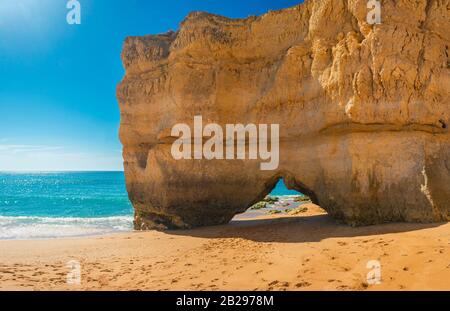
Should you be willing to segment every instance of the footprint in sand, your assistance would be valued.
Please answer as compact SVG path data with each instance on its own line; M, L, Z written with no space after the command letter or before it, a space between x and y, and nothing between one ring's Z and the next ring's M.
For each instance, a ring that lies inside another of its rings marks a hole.
M312 284L308 282L304 281L300 282L296 284L295 285L296 288L301 288L310 287Z
M350 287L346 285L341 285L336 288L338 290L350 290Z

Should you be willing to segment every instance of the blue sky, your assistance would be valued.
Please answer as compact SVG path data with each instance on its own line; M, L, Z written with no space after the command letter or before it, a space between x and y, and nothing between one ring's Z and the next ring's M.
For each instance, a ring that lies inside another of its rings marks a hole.
M116 86L124 74L120 58L121 47L126 36L152 34L174 30L190 11L205 11L230 17L245 17L298 4L300 0L169 0L162 1L144 0L79 0L81 7L81 25L69 25L66 21L67 10L66 6L67 0L0 0L0 170L38 170L42 171L63 170L122 170L121 145L118 138L119 110L115 94Z

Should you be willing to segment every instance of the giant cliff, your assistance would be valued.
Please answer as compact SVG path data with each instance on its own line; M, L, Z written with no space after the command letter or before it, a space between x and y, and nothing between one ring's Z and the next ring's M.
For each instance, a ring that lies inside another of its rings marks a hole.
M367 0L311 0L298 6L244 19L232 19L200 12L191 13L182 23L177 32L139 37L127 37L121 57L127 73L116 90L121 112L120 137L124 147L123 151L127 188L135 210L135 229L187 228L225 223L268 194L280 177L284 178L288 186L309 195L332 216L353 225L400 221L417 222L437 222L450 220L450 108L450 0L382 1L381 24L369 25L367 21ZM280 166L276 171L262 171L257 160L175 160L171 154L171 128L178 123L191 124L198 114L206 121L221 124L280 124Z

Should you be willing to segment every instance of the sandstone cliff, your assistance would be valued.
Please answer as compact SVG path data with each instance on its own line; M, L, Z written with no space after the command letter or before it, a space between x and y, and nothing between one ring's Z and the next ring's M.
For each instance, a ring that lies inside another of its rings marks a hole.
M398 221L425 222L449 221L450 216L450 135L448 131L450 103L450 0L382 1L382 23L375 25L367 24L367 0L311 0L295 7L245 19L232 19L199 12L192 13L182 23L179 31L160 35L127 38L121 55L127 73L116 91L121 110L120 138L124 146L123 152L128 193L136 211L135 229L162 228L182 228L225 223L268 194L280 177L285 179L289 187L309 195L332 216L356 225ZM170 152L172 142L171 129L177 123L191 123L197 114L205 120L223 125L229 123L280 124L280 165L277 171L261 171L256 160L174 160Z

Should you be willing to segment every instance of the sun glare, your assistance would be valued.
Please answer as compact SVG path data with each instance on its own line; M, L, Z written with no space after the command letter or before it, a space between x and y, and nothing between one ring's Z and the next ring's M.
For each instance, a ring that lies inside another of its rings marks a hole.
M33 0L7 0L0 2L0 33L3 35L14 37L12 36L27 34L34 36L39 33L41 34L50 33L53 25L58 21L57 13L60 11L64 14L65 3L48 0L35 1ZM60 19L63 20L64 16L63 14Z

